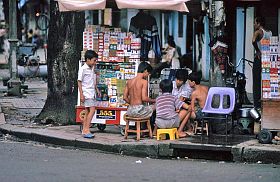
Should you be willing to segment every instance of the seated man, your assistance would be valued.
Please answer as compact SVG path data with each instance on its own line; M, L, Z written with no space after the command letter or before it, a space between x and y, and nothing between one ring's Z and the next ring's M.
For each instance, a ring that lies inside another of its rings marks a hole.
M133 117L151 117L152 114L154 109L154 105L144 106L145 101L147 103L154 103L156 99L152 99L148 97L148 82L146 79L151 73L152 69L151 65L146 62L141 62L138 67L137 76L134 78L127 81L124 92L124 99L129 105L127 111L127 115Z
M153 134L157 134L156 133L157 128L178 128L180 124L181 121L185 120L187 114L188 105L175 96L171 94L172 90L172 84L171 80L165 79L160 82L159 86L162 92L162 95L158 96L156 99L156 119L155 123L156 123ZM175 111L179 110L179 112ZM183 108L185 109L180 109Z
M182 69L178 69L175 75L175 81L173 81L173 86L172 95L176 96L178 98L183 101L186 101L184 100L189 99L193 90L194 89L190 87L189 82L186 82L188 77L188 73L187 70Z
M209 87L200 84L201 79L201 75L196 72L192 72L189 76L189 80L188 81L191 88L194 88L194 90L191 95L191 104L187 114L186 119L184 119L180 125L179 130L178 128L179 137L186 137L187 135L183 130L188 121L188 119L193 118L193 119L197 118L197 119L201 118L202 114L202 110L205 104L208 92Z

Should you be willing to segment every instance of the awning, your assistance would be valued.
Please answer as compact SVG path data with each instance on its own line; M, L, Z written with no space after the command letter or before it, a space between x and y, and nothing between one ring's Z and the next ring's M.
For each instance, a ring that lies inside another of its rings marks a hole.
M150 9L167 10L171 10L185 12L189 12L189 11L185 3L186 2L190 0L115 0L119 9L127 8L136 9Z
M25 4L26 4L28 0L21 0L18 2L18 6L20 10Z
M125 9L123 8L134 9L150 9L165 10L169 10L185 12L189 12L189 11L185 3L186 2L190 0L115 0L116 3L119 9ZM59 5L59 10L62 11L75 11L92 10L105 9L106 4L106 0L57 0L57 1Z
M62 11L79 11L90 10L94 10L105 9L106 4L106 0L57 0L59 6L59 10Z

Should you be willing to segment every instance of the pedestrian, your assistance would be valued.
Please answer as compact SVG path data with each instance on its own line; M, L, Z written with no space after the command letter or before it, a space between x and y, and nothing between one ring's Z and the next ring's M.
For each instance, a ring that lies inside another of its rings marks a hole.
M255 29L252 40L252 43L255 49L255 56L253 66L253 71L252 69L253 75L253 93L254 107L258 109L262 108L261 107L261 62L261 53L262 55L261 48L261 41L264 40L269 40L272 35L272 32L266 29L265 26L265 22L263 17L256 17L254 21L254 29Z
M90 124L95 112L96 100L96 92L100 98L100 94L101 96L99 89L97 88L96 81L96 75L94 72L94 67L95 67L98 56L96 52L92 50L87 50L85 53L85 64L79 69L78 76L78 87L80 94L80 99L81 105L85 106L86 113L83 122L83 127L82 134L84 138L93 138L94 134L90 132Z
M27 43L32 43L33 35L33 29L29 29L29 31L27 33Z

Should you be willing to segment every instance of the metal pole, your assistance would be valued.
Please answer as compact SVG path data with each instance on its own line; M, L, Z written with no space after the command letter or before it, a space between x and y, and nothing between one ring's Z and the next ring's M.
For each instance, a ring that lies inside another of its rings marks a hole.
M192 52L192 71L197 71L196 60L197 62L196 57L196 23L193 19L193 31L192 36L193 40L193 44L192 47L193 45L192 49L193 47Z
M246 43L246 24L247 12L247 8L245 5L244 10L244 30L243 45L243 57L244 59L245 57ZM242 71L245 75L245 61L243 58L242 66Z
M17 1L15 0L9 0L9 38L8 40L10 44L9 57L9 61L10 79L7 84L8 86L8 95L15 96L20 96L21 94L21 83L19 79L17 77L17 64L16 60L17 46L18 39L17 38Z
M17 41L18 43L17 34L17 6L16 0L9 0L9 38L8 40L10 44L9 58L10 72L10 78L12 79L16 79L17 77L17 72L16 57Z

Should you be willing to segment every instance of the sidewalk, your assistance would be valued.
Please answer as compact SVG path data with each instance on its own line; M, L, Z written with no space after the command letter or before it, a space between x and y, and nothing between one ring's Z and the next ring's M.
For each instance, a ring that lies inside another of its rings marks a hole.
M47 94L47 84L37 78L27 80L28 89L23 97L10 97L4 96L6 88L0 81L0 132L16 136L20 138L58 145L99 150L118 154L158 158L165 158L184 157L235 161L242 162L247 162L270 163L280 164L280 145L268 144L259 144L258 141L251 136L241 135L243 136L236 136L234 141L230 144L226 145L221 145L218 143L223 141L224 137L220 135L218 139L215 135L213 139L205 137L201 144L200 136L193 136L173 141L168 140L158 141L155 139L142 138L138 143L135 139L136 135L130 135L126 141L121 134L118 126L107 125L105 132L101 132L95 127L90 129L95 133L95 139L84 139L81 134L79 125L60 126L42 125L37 125L33 123L34 117L39 114L44 105ZM0 78L5 71L0 70Z

